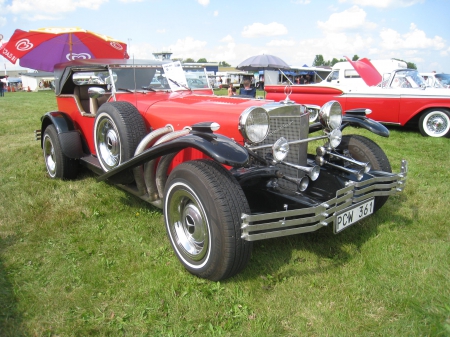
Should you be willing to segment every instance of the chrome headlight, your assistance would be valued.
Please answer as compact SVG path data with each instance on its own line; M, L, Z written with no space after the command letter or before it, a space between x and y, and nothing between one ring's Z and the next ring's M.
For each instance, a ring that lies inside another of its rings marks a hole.
M246 141L250 143L258 143L263 141L267 136L269 129L269 117L268 113L264 108L258 107L252 107L245 110L241 115L239 121L239 128L241 133Z
M337 129L336 129L334 130L333 130L328 134L330 146L333 148L336 148L341 143L342 139L342 134L341 130Z
M287 155L289 151L289 145L287 140L283 137L279 138L274 144L272 148L273 152L273 157L275 161L279 162L284 160Z
M328 131L334 130L340 127L342 122L342 108L339 102L335 101L329 101L323 105L319 113L319 118L320 122L324 128Z
M317 105L314 105L306 104L307 111L309 112L309 121L310 123L314 123L317 120L321 107Z

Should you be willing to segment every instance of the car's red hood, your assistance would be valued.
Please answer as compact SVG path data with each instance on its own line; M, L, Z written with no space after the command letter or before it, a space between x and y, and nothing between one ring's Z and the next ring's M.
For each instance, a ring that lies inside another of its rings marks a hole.
M374 86L380 83L382 79L382 76L372 64L369 59L365 58L360 59L357 61L353 61L346 56L345 57L352 65L364 81L368 86Z

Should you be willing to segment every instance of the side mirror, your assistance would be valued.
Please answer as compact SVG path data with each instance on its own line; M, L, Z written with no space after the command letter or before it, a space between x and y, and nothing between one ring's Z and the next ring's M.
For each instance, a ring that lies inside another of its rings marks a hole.
M97 87L90 87L88 90L88 94L90 98L97 98L101 97L105 94L105 90L103 88Z

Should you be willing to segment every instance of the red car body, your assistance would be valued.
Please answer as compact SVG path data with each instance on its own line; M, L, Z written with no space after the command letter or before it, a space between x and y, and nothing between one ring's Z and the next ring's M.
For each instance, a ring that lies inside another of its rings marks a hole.
M137 93L133 95L129 93L116 93L116 101L130 102L142 112L147 129L158 129L167 125L170 120L176 132L188 126L205 121L205 117L211 121L211 105L214 106L214 121L220 125L220 133L228 135L244 146L244 140L236 125L240 115L245 109L254 106L260 106L268 102L241 98L230 98L226 96L212 96L212 90L204 91L197 93L192 93L188 91L170 92L157 92L150 95L146 93ZM73 95L63 95L57 97L58 110L63 111L70 115L76 126L80 129L92 155L97 155L94 140L94 129L95 115L89 116L80 113L76 99ZM179 154L176 163L197 158L204 157L197 151L189 152L189 154L183 153Z

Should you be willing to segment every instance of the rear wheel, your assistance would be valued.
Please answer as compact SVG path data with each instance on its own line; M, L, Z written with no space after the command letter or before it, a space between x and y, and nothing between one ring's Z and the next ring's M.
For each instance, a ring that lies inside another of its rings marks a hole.
M44 132L43 139L43 153L46 166L48 174L51 178L70 179L75 179L77 175L78 169L78 162L76 159L72 159L66 156L62 151L61 145L59 141L58 134L54 125L48 125Z
M442 137L450 135L450 115L449 111L442 109L432 109L422 114L419 120L419 130L423 136L438 137Z
M371 166L371 170L382 171L391 173L392 171L389 160L383 150L373 141L366 137L357 135L344 135L340 144L337 148L337 150L345 154L358 161L365 162L369 162ZM375 204L374 211L376 211L382 207L388 199L388 196L379 196L375 198ZM352 168L361 168L356 166L349 166Z
M97 156L104 171L110 171L122 163L132 158L139 143L144 137L146 133L145 123L139 112L134 106L127 102L111 102L102 105L99 109L95 120L94 131L94 139ZM129 183L133 181L132 170L128 170L111 179L117 183Z
M175 252L180 261L189 272L200 277L215 281L221 280L235 275L245 267L250 259L252 243L241 239L241 213L249 213L249 207L243 191L234 177L224 168L216 162L209 160L197 160L180 164L171 173L166 184L164 208L165 222L168 235Z

